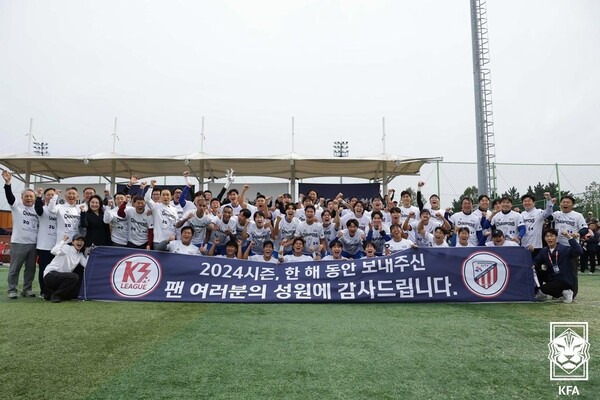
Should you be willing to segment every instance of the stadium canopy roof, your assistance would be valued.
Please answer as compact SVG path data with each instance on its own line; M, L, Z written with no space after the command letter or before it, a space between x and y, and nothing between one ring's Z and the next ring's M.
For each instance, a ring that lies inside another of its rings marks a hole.
M164 176L179 176L186 168L202 181L213 178L223 178L227 169L234 169L237 176L266 176L293 180L318 177L339 176L369 179L382 182L384 187L395 177L401 175L417 175L424 164L442 160L438 158L407 158L387 153L366 157L317 157L290 153L281 155L236 157L211 155L204 153L196 153L158 157L134 156L111 153L100 153L95 155L65 157L37 156L29 154L10 154L0 155L0 163L19 175L20 179L29 184L31 175L43 176L55 180L86 176L103 176L113 184L116 177L127 178L135 174L142 178Z

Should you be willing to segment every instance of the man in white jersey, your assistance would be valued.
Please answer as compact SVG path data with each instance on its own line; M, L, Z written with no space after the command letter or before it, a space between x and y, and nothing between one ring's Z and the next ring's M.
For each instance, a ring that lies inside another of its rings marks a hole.
M342 218L339 218L339 224L338 221L338 215L335 216L336 226L337 229L343 229L347 226L347 222L351 219L357 220L358 224L358 228L364 232L368 228L370 221L371 223L370 217L365 211L365 204L361 201L356 201L354 204L353 212L345 214Z
M268 240L263 243L263 254L257 254L250 256L249 255L250 250L253 246L253 242L251 240L250 246L248 246L242 257L244 259L248 259L251 261L263 262L268 263L277 264L279 263L277 258L273 256L274 250L274 243L270 240Z
M402 224L409 216L412 211L416 219L420 219L420 212L418 207L411 205L412 200L412 196L410 192L406 190L401 192L401 204L399 208L401 212L400 223Z
M465 226L464 226L457 228L455 248L456 247L476 247L471 243L470 238L470 231L469 227Z
M456 233L458 233L458 228L465 227L469 229L469 242L471 246L477 246L481 243L483 243L483 239L481 222L481 218L472 211L472 200L466 197L461 200L461 207L462 211L454 214L449 218L453 225Z
M451 229L449 222L444 218L442 213L438 210L436 216L441 218L441 220L432 218L431 211L425 208L421 211L421 216L419 221L411 221L411 217L412 218L416 217L412 211L411 212L402 225L403 231L409 234L408 238L417 243L418 224L421 223L427 231L428 233L433 234L434 230L438 227L443 227L446 231Z
M151 190L147 191L145 195L145 202L152 211L153 222L154 248L156 250L167 250L163 247L157 247L163 242L169 239L172 235L176 235L176 230L175 226L178 219L177 209L172 205L171 198L171 192L167 189L162 189L160 193L160 202L158 203L153 200L151 196ZM157 180L151 180L151 186L153 190Z
M493 232L497 230L502 231L506 239L520 244L522 238L526 232L526 228L522 216L517 212L512 210L513 202L509 197L503 197L500 201L501 208L500 212L494 211L488 220L491 225Z
M193 233L192 243L198 247L202 247L208 243L208 237L210 237L210 232L215 228L211 218L206 212L206 201L201 197L195 199L195 210L189 210L184 214L182 219L178 221L176 227L180 229L183 225L192 227Z
M409 239L404 239L402 230L400 224L393 224L390 228L391 235L392 239L385 243L385 254L388 255L392 254L396 252L416 247L416 245Z
M254 255L262 255L264 243L273 239L273 231L270 224L270 220L266 220L263 211L257 211L254 215L254 221L247 224L243 232L242 239L245 240L249 239L250 241L251 253Z
M59 195L61 191L57 189L48 206L48 211L51 213L56 215L57 221L57 244L61 241L64 236L71 237L76 233L79 233L80 225L80 218L81 210L77 203L78 197L79 197L77 189L75 187L71 187L66 190L65 197L65 204L57 204Z
M153 220L152 216L147 214L145 200L139 195L137 195L132 198L133 207L126 207L125 203L120 206L118 210L118 217L126 219L128 226L128 232L127 247L141 249L150 249L149 237L148 236L149 231L153 226Z
M232 207L226 204L222 211L222 217L213 221L215 228L212 233L210 241L213 245L209 247L210 249L215 248L215 254L220 255L225 254L226 246L229 241L233 241L237 247L236 231L237 221L232 216ZM236 255L238 249L236 247ZM217 243L220 245L215 245Z
M24 282L21 294L24 297L36 297L32 289L32 285L35 274L35 262L36 248L39 219L34 207L36 195L32 189L25 189L22 194L20 199L16 199L12 192L11 180L12 176L7 170L3 170L2 175L5 182L4 188L6 197L11 210L13 225L13 230L11 236L11 249L10 266L8 276L8 297L11 299L17 299L17 286L21 268L25 263Z
M281 255L291 254L292 250L292 241L299 224L301 221L294 216L296 211L295 205L292 203L288 203L285 207L285 217L278 216L275 222L274 233L277 239L278 247L283 244L284 248L284 254Z
M571 236L575 235L575 237L579 236L584 237L588 236L589 232L588 226L582 214L573 210L575 203L575 199L571 196L563 196L560 202L560 211L557 211L552 214L552 219L554 228L558 233L558 243L566 246L570 246L569 240ZM578 292L578 278L577 274L578 268L578 253L571 259L571 263L574 276L573 288L572 288L574 299Z
M446 231L441 227L435 227L433 234L426 230L422 220L417 224L416 237L416 243L418 247L449 247L449 246L446 240Z
M522 246L527 248L533 252L532 256L534 259L543 247L542 242L543 229L544 225L544 220L552 215L554 202L551 198L550 193L546 192L544 196L546 202L546 206L544 210L535 208L535 196L532 194L527 194L521 197L521 199L524 209L521 213L525 226L526 232L521 241Z
M316 221L315 212L315 207L312 205L308 205L305 209L306 221L300 223L295 233L295 238L301 237L305 242L304 254L308 255L312 254L311 248L316 249L321 246L322 250L326 248L324 232L323 229L322 224Z
M57 220L56 215L49 212L48 206L55 192L55 188L48 188L44 190L39 187L37 194L35 205L35 210L39 217L39 226L37 238L37 243L36 247L38 260L38 282L40 286L40 297L44 297L45 284L44 279L44 271L46 267L52 260L54 256L51 252L56 242Z
M119 216L119 209L126 210L127 206L126 198L124 193L119 192L114 195L116 207L105 211L103 215L103 219L104 223L109 225L111 229L111 242L116 246L126 247L129 236L129 222L127 218ZM132 207L128 207L129 209L133 209Z
M176 239L175 235L173 235L167 240L162 243L159 247L166 248L168 252L177 254L194 255L201 255L200 249L191 242L193 235L193 228L189 226L186 226L181 229L181 239L179 240Z

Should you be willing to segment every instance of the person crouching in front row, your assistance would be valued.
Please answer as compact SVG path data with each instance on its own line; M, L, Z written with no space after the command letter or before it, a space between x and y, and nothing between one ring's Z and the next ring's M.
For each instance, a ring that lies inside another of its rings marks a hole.
M80 265L84 268L87 264L88 256L83 252L85 241L85 237L78 233L73 235L71 244L66 243L69 238L66 234L61 241L50 251L55 257L46 268L44 272L44 280L46 289L44 298L54 303L62 302L62 300L77 299L80 287L80 276L74 271Z

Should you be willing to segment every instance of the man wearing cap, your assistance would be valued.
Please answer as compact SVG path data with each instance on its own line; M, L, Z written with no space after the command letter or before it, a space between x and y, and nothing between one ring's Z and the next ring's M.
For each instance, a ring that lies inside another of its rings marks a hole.
M83 252L85 241L84 235L77 233L73 235L71 244L66 243L69 238L66 234L62 239L50 252L55 256L51 263L47 266L44 272L44 281L46 285L45 299L55 303L65 300L77 298L80 286L80 276L73 271L80 265L85 268L88 259L86 254Z
M506 240L505 236L502 230L496 230L492 233L492 237L491 241L485 243L485 246L490 247L504 247L519 246L515 241L511 240Z

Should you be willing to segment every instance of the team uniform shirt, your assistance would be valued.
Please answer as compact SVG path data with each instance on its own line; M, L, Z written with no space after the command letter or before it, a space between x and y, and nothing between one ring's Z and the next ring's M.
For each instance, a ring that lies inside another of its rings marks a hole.
M230 236L224 232L228 231L235 235L237 222L234 218L230 218L228 222L224 222L222 218L218 218L215 224L215 229L212 234L211 241L213 242L218 238L220 246L224 246L230 239Z
M286 255L282 258L284 258L284 262L296 262L309 261L313 261L313 259L311 256L307 255L296 256L292 254L290 255Z
M122 218L118 216L118 208L113 208L113 209L105 211L103 216L103 220L105 224L110 224L111 228L111 239L113 243L119 245L126 246L129 236L129 222L127 218ZM133 209L130 207L125 209L125 211Z
M365 214L361 215L363 216L358 217L353 213L349 213L340 218L340 228L342 229L346 229L347 225L346 225L349 220L351 219L355 219L357 220L359 225L358 228L365 232L368 227L370 222L371 222L371 218Z
M491 223L499 230L503 232L505 237L507 240L519 237L519 233L518 228L525 225L521 214L511 210L510 212L506 213L500 212L495 215L492 219Z
M462 212L451 215L451 221L455 227L467 227L470 233L469 238L469 244L472 246L477 246L478 244L477 232L482 231L481 222L481 218L474 213L469 214L467 215Z
M253 255L248 258L249 261L261 262L268 263L277 264L279 263L277 259L273 257L272 256L269 260L265 260L263 255L262 254L260 255L256 254L258 255Z
M430 221L433 221L441 226L443 226L445 221L446 221L444 217L446 211L442 210L433 210L428 208L429 211L431 216ZM441 217L437 215L438 212L441 213Z
M311 245L316 252L321 242L324 238L324 232L322 224L317 222L313 222L310 226L307 222L301 222L298 226L295 235L297 237L302 237L305 241L304 254L313 254L310 250Z
M364 232L360 228L355 232L354 236L350 236L349 230L345 229L341 231L342 233L338 240L342 243L343 249L345 252L351 255L355 255L364 248L362 247Z
M203 245L206 238L207 230L209 225L213 223L211 218L205 214L201 217L198 217L196 209L185 212L183 216L184 220L191 215L193 216L183 225L192 227L193 231L193 235L191 243L195 245Z
M236 240L238 241L242 241L242 246L247 246L245 245L249 243L249 241L248 237L245 241L243 238L243 233L245 226L240 224L238 217L234 217L231 219L235 219L236 223L235 228L235 232ZM248 220L248 229L252 221Z
M248 237L250 241L255 242L251 250L253 254L259 255L263 255L263 248L264 244L267 240L271 240L271 227L266 227L258 228L257 223L252 222L247 230Z
M57 219L56 214L50 213L48 206L43 206L43 211L42 215L38 217L39 224L37 236L37 244L36 248L40 250L44 250L49 251L56 245L57 239Z
M153 228L153 217L145 212L140 214L133 208L126 208L125 211L126 219L128 223L128 241L137 246L141 246L148 242L148 230Z
M368 229L366 239L371 241L371 242L375 247L377 254L383 254L385 244L387 240L385 236L389 236L390 234L389 228L384 224L380 230L374 229ZM383 231L383 234L380 232Z
M414 243L419 247L433 247L434 242L434 238L433 234L427 231L425 231L423 235L422 235L416 231L414 231Z
M178 254L197 255L201 255L200 251L197 246L191 243L188 245L183 244L180 240L174 240L168 243L167 249L169 252Z
M399 241L396 241L393 239L388 241L385 244L386 249L389 249L391 253L393 253L411 248L414 244L414 242L409 239L403 239Z
M147 190L145 197L146 202L152 211L154 235L154 242L159 243L169 239L171 235L176 236L177 234L177 230L175 226L178 216L177 209L171 204L165 205L162 203L157 203L152 200L151 195L151 190Z
M52 198L48 206L49 213L55 214L57 220L56 223L56 233L57 241L60 241L66 235L70 237L79 232L80 224L80 216L81 210L77 204L71 205L67 203L63 204L57 204L58 198L58 194L55 194Z
M492 212L493 211L487 210L484 212L478 208L471 213L478 217L481 222L484 217L486 218L484 219L489 219L490 216L491 218ZM492 241L491 240L491 236L492 230L490 229L484 229L486 230L482 230L482 234L486 237L486 242Z
M76 250L72 245L68 245L65 241L61 240L51 249L51 253L55 256L51 262L46 267L44 271L44 277L51 272L67 273L72 272L80 263L84 268L87 264L87 258L84 253Z
M306 220L305 210L302 208L296 210L295 215L295 216L299 221L303 222L307 221ZM322 210L320 209L316 209L315 212L315 217L319 222L322 221L321 214L322 214Z
M545 210L537 209L535 207L528 211L526 210L521 213L526 229L526 233L522 239L522 246L526 247L530 245L535 249L540 249L543 247L542 242L542 237L545 217L546 218L551 215L551 212L546 212Z
M504 243L500 246L497 245L492 241L486 243L485 246L492 247L511 247L518 246L520 245L511 240L505 239Z
M29 207L24 205L20 198L15 198L14 204L10 205L13 224L13 228L11 236L11 243L20 244L37 244L38 229L39 221L38 216L33 205Z
M473 245L469 242L465 245L460 244L457 240L455 247L478 247L475 245Z
M330 248L330 243L337 237L337 233L338 231L335 226L335 223L331 223L327 226L323 225L323 230L325 238L326 246L326 247L329 252Z
M280 220L276 248L278 248L281 242L286 241L293 238L298 227L300 223L300 220L294 217L292 219L289 223L285 217ZM293 249L291 244L284 247L284 252L288 253Z
M443 240L441 244L438 245L435 241L433 237L433 235L431 235L432 237L431 242L432 240L432 247L449 247L449 245L446 240Z
M409 223L410 229L407 233L408 233L408 238L412 240L415 244L417 240L418 230L418 225L420 221L413 221ZM437 220L430 218L430 219L427 225L424 225L424 228L427 233L433 234L433 233L437 227L441 226Z
M410 214L412 211L414 214L413 219L419 220L420 218L420 211L418 207L414 206L405 207L401 204L399 207L400 211L401 209L400 224L403 224Z
M580 230L589 226L587 224L581 213L574 211L567 213L561 211L557 211L553 213L554 227L558 233L558 242L566 246L570 246L569 239L562 235L562 232L566 230L570 234L576 233Z

